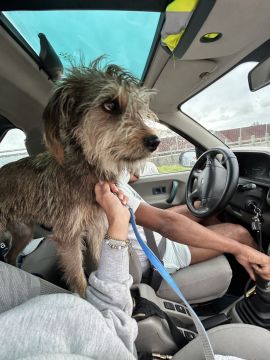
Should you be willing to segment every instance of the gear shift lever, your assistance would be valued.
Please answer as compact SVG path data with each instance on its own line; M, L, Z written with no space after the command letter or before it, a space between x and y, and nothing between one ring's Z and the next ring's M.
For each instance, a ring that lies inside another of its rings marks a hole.
M260 326L270 330L270 281L265 280L257 276L256 281L256 286L255 290L250 293L236 304L235 310L241 319L244 323L252 324Z
M261 299L265 302L270 304L270 281L262 278L257 275L256 278L256 292ZM269 256L270 248L270 244L267 251L267 255Z
M270 281L263 279L257 275L256 278L256 286L255 290L238 302L235 309L243 322L260 326L266 328L270 330ZM263 253L262 244L262 237L261 224L262 220L261 211L255 204L254 209L254 215L252 219L252 230L255 230L257 232L257 236L260 249ZM268 257L270 248L269 246L267 253Z

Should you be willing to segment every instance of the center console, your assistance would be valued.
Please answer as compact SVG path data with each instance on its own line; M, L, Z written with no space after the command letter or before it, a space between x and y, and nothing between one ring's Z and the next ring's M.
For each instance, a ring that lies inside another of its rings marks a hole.
M179 348L174 341L167 321L157 316L150 316L146 318L142 316L138 323L138 336L136 340L136 345L137 351L141 352L165 354L173 354L177 352ZM185 338L186 343L193 340L197 335L197 333L191 316L188 309L184 304L171 301L158 297L153 289L149 285L141 283L132 287L132 293L137 295L134 297L140 297L150 301L156 305L171 318L183 337ZM209 329L215 326L231 322L225 314L220 314L207 319L204 324L205 328ZM144 314L138 314L139 317Z
M241 298L234 306L231 311L231 315L233 319L237 322L241 322L245 323L259 326L270 330L270 281L267 281L260 278L257 278L255 287L248 291L246 296Z

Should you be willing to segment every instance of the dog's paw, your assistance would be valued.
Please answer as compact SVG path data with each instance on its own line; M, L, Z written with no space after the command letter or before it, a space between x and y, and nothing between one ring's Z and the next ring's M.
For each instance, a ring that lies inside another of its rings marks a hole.
M72 285L70 285L70 288L71 292L78 294L80 297L85 298L85 293L87 285L87 280L84 278L83 280L82 278L80 282L77 281L76 284Z

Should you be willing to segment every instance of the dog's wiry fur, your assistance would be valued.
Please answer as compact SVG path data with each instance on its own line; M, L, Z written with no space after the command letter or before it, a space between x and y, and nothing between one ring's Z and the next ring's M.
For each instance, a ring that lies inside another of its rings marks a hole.
M98 262L101 241L106 231L107 223L105 215L95 201L94 187L99 179L115 182L124 168L130 168L151 154L144 144L143 137L155 134L144 122L145 118L157 118L150 110L148 105L151 92L140 85L136 79L116 65L109 65L102 69L98 59L88 67L73 67L68 75L59 82L44 112L44 136L48 151L7 165L0 169L0 234L8 230L12 235L12 248L8 255L8 261L14 263L17 255L31 239L32 235L31 229L34 222L53 227L52 239L56 242L60 264L64 272L65 279L69 284L71 289L83 296L86 284L83 268L83 247L82 236L86 237L92 262Z

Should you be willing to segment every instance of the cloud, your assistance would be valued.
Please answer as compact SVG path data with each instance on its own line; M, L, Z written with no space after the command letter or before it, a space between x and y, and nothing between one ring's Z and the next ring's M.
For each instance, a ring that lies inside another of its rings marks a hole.
M253 62L249 62L240 65L197 95L192 98L182 105L181 110L207 128L213 130L222 130L249 126L256 122L261 123L270 123L270 85L264 88L255 92L250 92L248 84L248 72L257 64Z
M9 130L3 139L0 144L0 153L1 151L12 150L25 149L25 135L22 130L18 129L12 129L10 130Z

